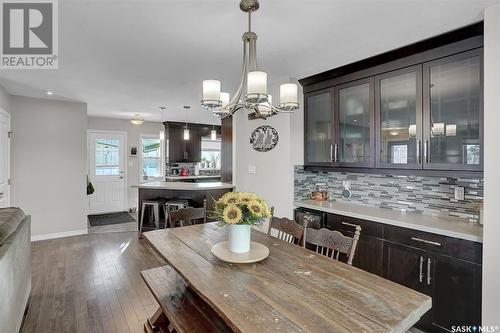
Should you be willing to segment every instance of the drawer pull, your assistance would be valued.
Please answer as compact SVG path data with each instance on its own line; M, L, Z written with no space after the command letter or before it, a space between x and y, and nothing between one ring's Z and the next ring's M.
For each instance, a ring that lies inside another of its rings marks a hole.
M427 240L415 237L411 237L411 240L427 244L438 246L442 246L442 244L441 243Z
M429 257L427 260L427 285L430 285L431 283L431 260Z
M347 222L342 221L341 224L348 226L354 227L355 228L360 226L358 225Z

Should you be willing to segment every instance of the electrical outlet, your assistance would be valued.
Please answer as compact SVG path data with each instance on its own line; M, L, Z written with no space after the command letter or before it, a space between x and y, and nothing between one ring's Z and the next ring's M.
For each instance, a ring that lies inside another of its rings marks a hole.
M465 188L462 186L456 186L454 190L454 196L455 200L464 200L465 196Z

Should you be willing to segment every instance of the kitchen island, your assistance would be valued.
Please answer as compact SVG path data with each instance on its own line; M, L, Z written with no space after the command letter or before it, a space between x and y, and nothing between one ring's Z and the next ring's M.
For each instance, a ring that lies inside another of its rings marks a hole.
M194 207L202 207L204 198L207 200L207 209L210 210L214 201L221 197L224 193L233 191L234 185L229 183L217 182L198 183L186 182L172 182L156 181L154 182L148 182L133 186L134 188L138 188L139 193L138 200L138 215L140 218L142 211L142 202L145 200L156 199L160 198L168 200L173 199L180 199L189 200L190 205ZM153 229L154 225L148 223L149 217L147 210L144 217L143 231Z

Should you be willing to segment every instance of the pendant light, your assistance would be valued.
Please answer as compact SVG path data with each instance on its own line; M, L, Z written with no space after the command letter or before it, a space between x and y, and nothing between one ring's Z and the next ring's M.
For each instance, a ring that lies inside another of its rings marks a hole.
M214 141L217 139L217 130L216 132L215 127L213 124L213 129L211 131L211 140Z
M187 141L188 140L190 139L190 133L188 128L187 121L183 132L183 139Z
M163 114L166 108L165 106L160 106L159 109L161 113L160 118L161 127L160 128L159 135L160 141L164 141L165 139L165 127L163 123Z

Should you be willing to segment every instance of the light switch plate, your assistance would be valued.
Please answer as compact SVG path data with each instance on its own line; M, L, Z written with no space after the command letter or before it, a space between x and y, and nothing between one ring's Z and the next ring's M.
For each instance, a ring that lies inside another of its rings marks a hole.
M464 200L465 196L465 188L462 186L456 186L454 190L454 199L459 200Z
M256 174L256 166L254 165L248 165L248 173L251 174Z

